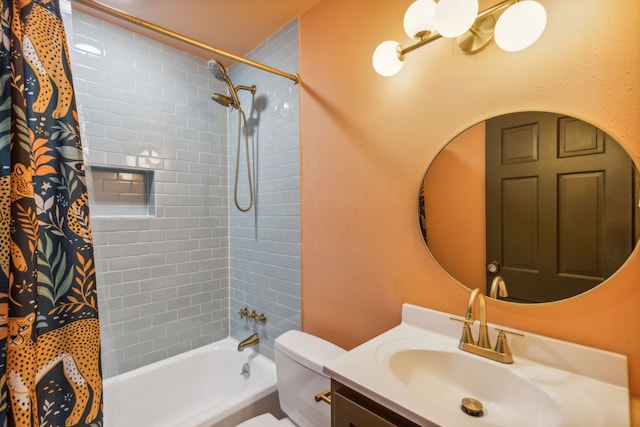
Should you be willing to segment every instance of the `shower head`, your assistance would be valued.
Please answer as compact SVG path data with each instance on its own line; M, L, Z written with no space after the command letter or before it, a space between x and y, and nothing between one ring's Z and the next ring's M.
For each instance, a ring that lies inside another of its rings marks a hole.
M218 94L213 94L212 99L224 106L232 106L230 107L240 108L240 102L238 98L237 93L232 83L227 74L226 70L222 64L215 60L209 60L208 65L209 69L217 80L225 82L227 85L230 93L230 97ZM228 102L222 99L225 98L231 102Z
M227 82L228 78L227 75L226 70L222 64L215 60L211 60L208 62L208 66L210 70L214 76L217 80Z
M232 98L228 96L220 94L221 93L216 93L212 94L211 99L215 101L219 104L225 107L236 107Z

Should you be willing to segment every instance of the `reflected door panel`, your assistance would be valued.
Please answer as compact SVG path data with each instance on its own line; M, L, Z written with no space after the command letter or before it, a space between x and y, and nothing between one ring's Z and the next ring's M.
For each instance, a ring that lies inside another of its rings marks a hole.
M509 292L508 300L526 302L544 302L567 298L592 288L618 269L633 250L632 188L633 170L631 161L622 148L595 126L573 118L547 113L527 112L506 115L486 121L486 176L487 262L498 259L502 266L500 274L506 281ZM496 275L487 273L487 287Z

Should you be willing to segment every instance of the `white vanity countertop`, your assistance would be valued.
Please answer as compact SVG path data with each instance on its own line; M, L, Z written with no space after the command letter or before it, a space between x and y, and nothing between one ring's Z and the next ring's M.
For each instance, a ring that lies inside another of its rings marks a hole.
M457 347L463 324L451 320L449 314L404 303L401 324L327 363L324 368L325 373L343 384L383 405L406 418L424 426L463 427L500 426L490 417L472 418L457 408L445 408L441 403L420 397L402 382L391 372L388 362L393 353L403 350L427 349L431 351L459 353L482 360L473 363L484 363L488 370L507 370L517 378L532 382L563 412L562 417L553 419L551 425L548 419L530 424L548 427L582 427L582 421L588 418L590 427L629 427L629 413L628 374L626 356L523 332L524 337L512 336L507 337L515 360L510 366L461 351ZM495 343L494 325L490 325L491 342ZM523 419L536 415L522 413ZM477 334L477 325L473 325L473 334ZM493 386L489 377L487 387ZM443 371L442 377L446 378L448 373Z

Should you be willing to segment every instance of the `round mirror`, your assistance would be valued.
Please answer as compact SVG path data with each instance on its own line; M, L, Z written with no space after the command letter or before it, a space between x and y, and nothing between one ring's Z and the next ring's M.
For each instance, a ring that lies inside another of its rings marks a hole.
M640 237L640 173L630 157L616 141L596 126L573 117L545 112L518 112L489 119L467 129L446 145L431 163L420 185L418 209L420 230L431 255L446 272L466 287L484 289L487 296L513 302L534 303L555 301L576 296L597 286L618 270L631 254Z

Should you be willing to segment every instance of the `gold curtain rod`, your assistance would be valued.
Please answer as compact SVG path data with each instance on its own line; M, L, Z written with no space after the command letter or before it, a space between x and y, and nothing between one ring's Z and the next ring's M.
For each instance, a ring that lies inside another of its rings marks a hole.
M142 27L183 42L216 54L245 64L289 79L295 84L300 83L300 78L298 74L293 74L287 73L275 68L233 54L208 45L188 37L177 33L149 22L132 16L92 0L72 0L72 1L100 11L117 18L125 20Z

